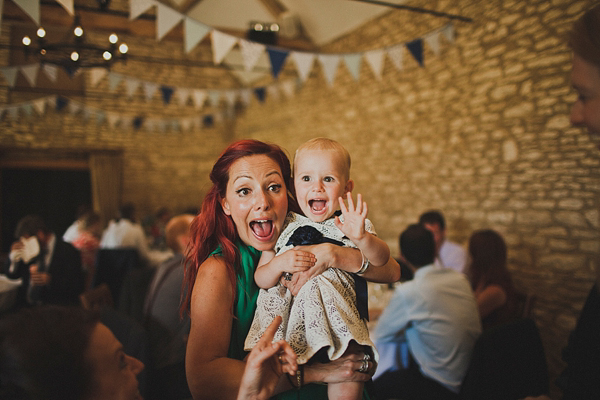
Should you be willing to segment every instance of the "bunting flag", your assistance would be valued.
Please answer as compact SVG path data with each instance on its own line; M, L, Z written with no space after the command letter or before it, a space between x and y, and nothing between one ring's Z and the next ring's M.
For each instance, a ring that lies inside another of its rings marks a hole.
M215 90L211 90L208 92L209 102L213 107L218 107L221 97L221 91Z
M264 103L266 95L266 91L264 87L259 87L261 88L256 88L254 89L254 93L258 100L262 103Z
M283 82L280 84L281 91L284 93L287 98L291 98L294 97L296 89L296 82L292 80L288 80Z
M42 115L45 113L46 103L46 99L44 98L40 98L42 99L37 99L32 102L34 109L39 113L37 114Z
M251 71L254 67L262 54L265 52L266 46L262 44L249 41L244 39L240 39L239 43L244 65L245 71Z
M362 58L361 54L347 54L343 56L345 64L355 81L359 81L361 62Z
M203 24L188 17L185 17L184 22L184 40L185 52L188 53L209 33L211 28Z
M6 67L1 69L2 72L6 81L7 81L8 86L12 88L15 85L18 68L19 67Z
M205 115L202 122L204 127L212 127L214 123L214 119L212 115Z
M402 71L403 69L403 45L397 45L388 49L388 55L393 64L398 71Z
M69 103L69 99L66 98L61 96L57 96L56 99L56 106L55 104L56 111L60 111L65 108L68 104Z
M48 78L49 78L51 82L56 82L58 75L58 68L54 65L48 64L44 64L43 69L43 70Z
M277 79L279 73L289 53L290 52L274 49L269 47L268 52L271 63L273 77Z
M296 52L292 52L291 55L296 65L296 68L302 82L306 81L313 67L314 61L316 57L315 53Z
M234 90L229 90L224 93L224 96L227 104L231 107L233 107L234 106L237 99L237 92Z
M406 44L407 48L421 67L424 67L423 54L423 48L422 39L416 39Z
M69 112L74 115L78 113L78 112L82 110L83 105L77 102L71 101L68 103Z
M160 87L160 88L162 95L163 102L168 105L174 92L175 91L173 87L165 86L164 85Z
M74 10L74 0L55 0L72 16L74 16L75 15Z
M40 0L13 0L13 2L21 8L26 14L32 18L36 25L40 25Z
M104 68L92 68L90 71L90 83L92 87L95 87L99 82L102 78L108 74L108 70Z
M136 92L140 85L140 81L136 79L132 78L125 78L126 92L128 98L132 98L135 93Z
M207 92L203 90L193 90L192 92L192 96L194 103L194 104L197 109L201 109L203 107L207 97Z
M18 116L18 112L19 108L17 107L12 107L8 108L8 111L11 116L11 117L13 120L17 120L19 115Z
M28 117L32 116L33 112L33 108L31 104L26 104L21 107L21 109L27 118Z
M133 118L133 126L135 130L139 130L143 124L144 120L144 118L140 116Z
M277 101L280 99L280 93L279 89L277 85L272 84L267 86L267 94L269 98L274 100Z
M30 64L32 65L21 66L20 68L21 72L25 77L31 86L35 88L37 80L37 76L39 69L40 65L38 64Z
M185 106L190 96L191 90L186 88L177 88L175 92L177 96L179 103L181 106Z
M440 32L436 31L428 34L424 36L424 39L433 52L435 56L439 56L440 52L440 48L439 39Z
M448 42L453 43L455 39L455 34L453 24L449 23L443 28L442 29L442 33L445 37Z
M183 19L183 15L169 7L166 6L159 2L156 2L157 9L156 28L157 40L159 41L176 25Z
M154 95L154 94L157 90L159 85L155 83L149 82L144 82L143 87L145 95L146 101L150 101Z
M109 91L115 91L118 86L121 82L123 78L120 74L110 73L108 77L109 83Z
M379 80L381 80L383 68L384 55L384 51L381 49L377 49L375 50L369 51L365 53L365 58L367 62L370 66L375 76Z
M130 14L129 19L133 20L137 18L146 11L152 6L154 5L154 0L129 0L130 10Z
M242 89L240 92L240 98L242 102L245 106L249 106L251 102L252 95L252 91L250 89L246 88L247 89Z
M340 59L340 55L323 54L319 54L318 58L321 63L323 67L323 71L327 82L331 87L334 82L337 69Z
M220 64L224 58L238 41L238 38L213 30L212 33L212 42L213 60L216 65Z

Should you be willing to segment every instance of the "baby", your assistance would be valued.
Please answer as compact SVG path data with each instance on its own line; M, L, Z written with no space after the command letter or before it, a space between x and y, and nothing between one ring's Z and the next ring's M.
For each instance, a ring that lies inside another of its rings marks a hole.
M347 151L340 143L324 138L315 138L300 146L296 153L294 165L294 185L297 199L304 216L291 212L287 216L284 227L273 251L263 251L254 279L261 289L253 322L245 344L247 351L255 345L275 316L282 315L283 321L276 335L276 340L285 339L298 355L298 364L304 364L316 355L319 362L324 357L332 361L342 356L352 342L369 347L365 352L379 358L374 345L370 340L366 322L366 303L357 302L357 286L362 283L366 295L366 285L363 279L348 272L334 268L328 268L321 274L313 277L304 284L295 297L279 282L282 276L289 280L292 273L308 270L316 261L312 254L293 248L297 246L328 242L348 247L358 248L363 254L363 264L357 274L363 274L370 265L376 267L385 265L390 255L390 250L384 241L376 237L371 223L367 218L367 206L359 193L355 206L351 194L354 184L349 178L351 160ZM362 398L363 382L343 382L328 384L328 397L332 399L358 399ZM347 196L348 206L344 204L343 196Z

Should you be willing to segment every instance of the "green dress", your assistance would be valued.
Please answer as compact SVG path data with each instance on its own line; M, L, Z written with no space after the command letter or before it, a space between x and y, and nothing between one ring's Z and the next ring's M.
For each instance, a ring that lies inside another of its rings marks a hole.
M239 360L243 360L248 353L244 351L244 343L252 322L256 306L259 289L254 280L254 272L260 258L261 252L237 240L236 245L239 253L240 261L240 267L237 273L237 278L236 297L234 305L234 316L230 341L230 345L228 351L228 357ZM312 399L316 400L327 399L327 385L307 384L299 390L292 389L275 396L271 399L282 400ZM221 255L220 247L211 254L213 255ZM369 399L365 389L363 395L363 399Z

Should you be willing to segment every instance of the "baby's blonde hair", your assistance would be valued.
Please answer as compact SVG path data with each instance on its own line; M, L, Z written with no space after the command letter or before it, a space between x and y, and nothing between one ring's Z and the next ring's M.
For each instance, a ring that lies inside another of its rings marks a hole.
M336 152L342 162L346 179L349 179L351 164L351 158L349 153L343 145L336 141L328 138L318 137L309 140L301 145L295 152L294 163L294 167L296 164L296 160L301 152L307 150L326 150Z

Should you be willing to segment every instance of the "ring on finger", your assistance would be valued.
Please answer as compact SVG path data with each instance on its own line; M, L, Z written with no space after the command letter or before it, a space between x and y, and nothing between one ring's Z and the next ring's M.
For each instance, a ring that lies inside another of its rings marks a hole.
M371 358L369 354L367 353L365 353L362 359L362 360L366 361L370 361Z
M368 371L368 361L364 360L362 360L361 366L358 371L359 372L364 373Z
M282 365L283 363L283 361L281 353L280 355L279 353L278 358L279 361Z

